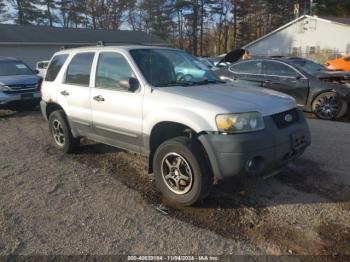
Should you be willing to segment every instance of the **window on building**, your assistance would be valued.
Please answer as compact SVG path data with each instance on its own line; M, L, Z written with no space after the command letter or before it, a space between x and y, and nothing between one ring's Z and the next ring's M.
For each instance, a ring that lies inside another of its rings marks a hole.
M94 56L94 53L81 53L74 56L68 67L66 75L66 79L65 83L70 84L76 85L89 86L90 80L90 78L91 68Z
M315 46L311 46L309 49L309 54L312 55L316 54L316 47Z

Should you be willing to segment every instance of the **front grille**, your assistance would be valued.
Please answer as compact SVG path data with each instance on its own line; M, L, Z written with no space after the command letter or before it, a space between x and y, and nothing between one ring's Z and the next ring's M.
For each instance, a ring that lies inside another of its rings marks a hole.
M11 94L17 94L28 93L39 90L39 85L35 84L24 85L20 85L16 84L18 85L8 85L10 89L9 91L5 91L4 93Z
M278 128L282 129L294 124L295 123L299 122L299 114L297 109L293 109L291 110L273 115L272 116L273 119Z

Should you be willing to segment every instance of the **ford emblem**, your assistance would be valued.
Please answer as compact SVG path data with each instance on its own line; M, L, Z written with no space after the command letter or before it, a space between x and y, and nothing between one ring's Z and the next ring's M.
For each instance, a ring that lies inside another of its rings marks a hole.
M286 114L284 118L286 122L291 123L293 120L293 116L291 114L287 114L287 116Z

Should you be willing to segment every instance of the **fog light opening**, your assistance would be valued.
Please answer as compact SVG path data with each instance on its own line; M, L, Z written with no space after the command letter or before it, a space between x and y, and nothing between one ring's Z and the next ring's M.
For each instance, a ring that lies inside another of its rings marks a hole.
M246 169L248 172L252 172L257 173L263 171L264 167L264 161L263 157L259 156L256 156L251 159L247 161L246 168Z

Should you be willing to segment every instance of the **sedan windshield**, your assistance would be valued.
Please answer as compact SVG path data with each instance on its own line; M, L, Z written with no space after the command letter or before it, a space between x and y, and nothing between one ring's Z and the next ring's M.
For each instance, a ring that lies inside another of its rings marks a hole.
M295 65L301 68L305 71L311 75L313 75L321 71L326 71L327 69L322 65L311 61L306 59L292 59L291 62Z
M30 68L23 63L19 61L0 61L0 76L22 75L33 75L34 73Z
M130 51L131 55L149 84L156 87L160 87L186 85L202 85L204 84L221 82L209 69L207 66L191 55L183 51L168 49L139 49Z

